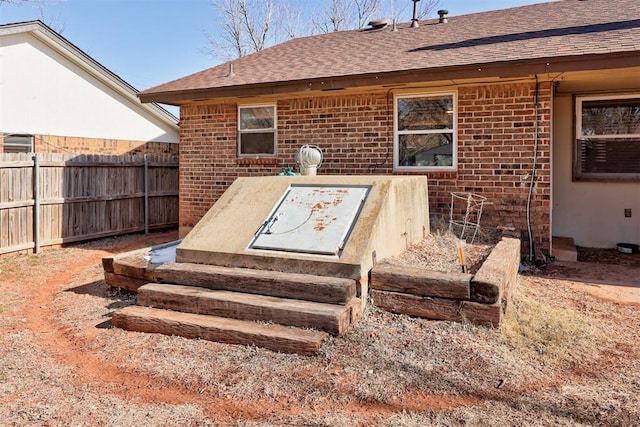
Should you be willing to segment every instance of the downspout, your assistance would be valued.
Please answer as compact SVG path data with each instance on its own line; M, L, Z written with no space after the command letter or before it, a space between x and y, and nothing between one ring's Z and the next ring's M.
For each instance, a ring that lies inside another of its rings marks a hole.
M539 107L539 83L537 73L535 77L534 112L535 117L534 120L534 148L532 170L527 201L526 211L529 247L529 253L526 261L532 262L535 261L535 244L532 233L531 218L531 203L533 190L535 186L537 164L539 131L538 113Z

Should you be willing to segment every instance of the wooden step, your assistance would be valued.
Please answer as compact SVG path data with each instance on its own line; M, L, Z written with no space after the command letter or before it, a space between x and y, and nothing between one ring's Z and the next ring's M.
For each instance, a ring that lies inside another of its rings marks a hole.
M339 305L235 292L180 285L150 283L139 288L137 301L138 305L174 310L185 312L254 321L267 321L289 326L306 327L325 331L335 335L341 335L351 325L352 311L359 309L360 299L354 299L347 305Z
M348 304L356 295L356 281L351 279L272 271L236 268L187 263L167 263L154 269L155 280L162 283L170 283L202 287L206 288L264 295L334 304Z
M272 324L261 324L255 322L204 315L188 313L138 306L129 306L115 311L112 319L114 326L130 331L166 334L232 344L253 345L279 352L307 355L316 355L323 341L328 338L328 334L324 332Z

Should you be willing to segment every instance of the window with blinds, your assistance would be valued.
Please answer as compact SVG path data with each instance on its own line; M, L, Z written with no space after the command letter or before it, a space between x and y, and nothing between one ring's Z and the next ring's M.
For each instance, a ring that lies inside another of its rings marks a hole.
M576 144L575 175L576 179L603 179L640 180L640 95L590 96L576 98Z

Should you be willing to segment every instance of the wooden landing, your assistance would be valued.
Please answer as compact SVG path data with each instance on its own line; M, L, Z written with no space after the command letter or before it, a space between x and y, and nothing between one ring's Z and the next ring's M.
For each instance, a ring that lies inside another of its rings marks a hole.
M312 275L260 270L245 268L233 268L208 265L185 263L168 263L154 269L154 274L157 282L196 286L205 288L271 296L333 304L348 304L356 295L356 281L351 279Z
M322 343L329 335L325 332L304 329L273 324L263 324L249 321L225 318L207 315L187 313L139 306L129 306L116 311L113 316L113 322L114 326L130 331L166 334L232 344L253 345L279 352L307 355L317 354Z
M283 325L318 329L334 335L339 335L345 332L350 325L354 316L354 310L360 310L360 300L355 298L347 305L328 304L301 300L210 289L200 287L179 285L150 283L138 288L138 305L179 311L197 314L202 314L244 320L273 322Z

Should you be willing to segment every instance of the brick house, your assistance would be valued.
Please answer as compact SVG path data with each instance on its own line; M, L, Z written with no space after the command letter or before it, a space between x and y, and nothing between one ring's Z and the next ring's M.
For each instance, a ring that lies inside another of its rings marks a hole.
M180 231L184 236L237 177L273 175L294 164L294 156L302 144L315 144L325 152L320 174L423 174L428 175L430 212L448 219L451 192L474 192L488 199L482 218L482 227L508 227L520 232L530 256L551 253L553 236L572 237L579 246L610 247L619 241L640 243L640 4L635 0L619 0L614 9L607 0L567 0L459 16L452 15L420 22L416 28L408 24L390 25L299 38L139 93L142 102L161 102L180 106Z
M40 21L0 25L0 153L26 152L70 154L178 154L178 119L155 103L141 104L134 88Z

